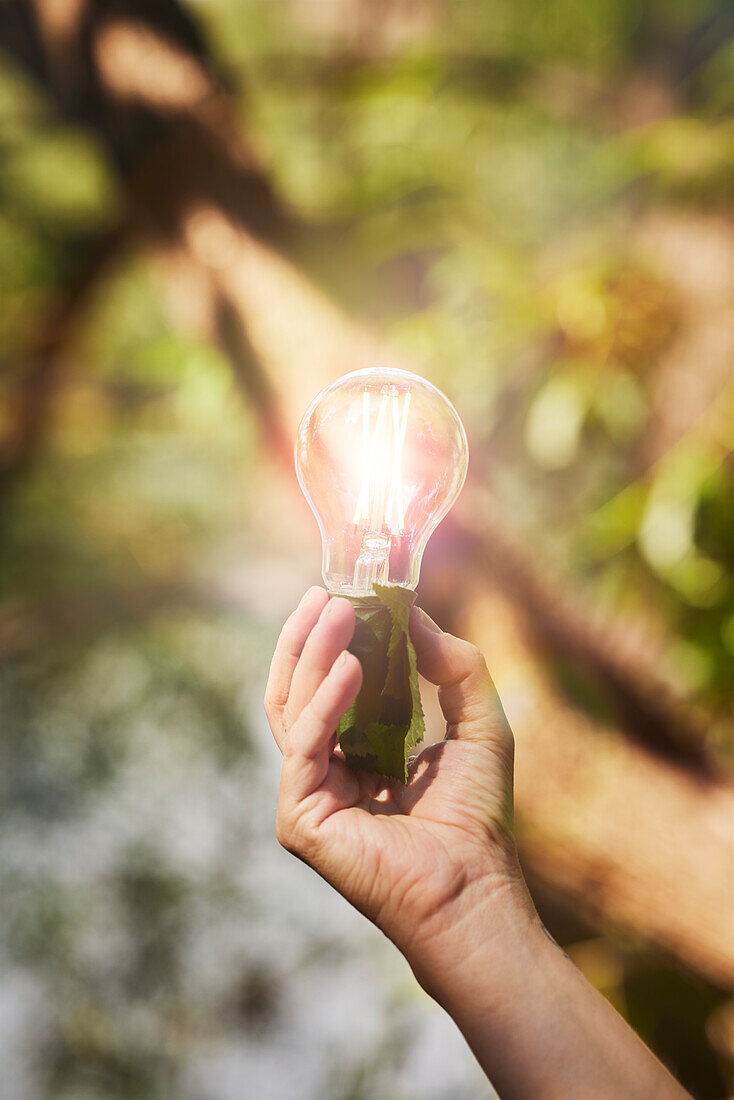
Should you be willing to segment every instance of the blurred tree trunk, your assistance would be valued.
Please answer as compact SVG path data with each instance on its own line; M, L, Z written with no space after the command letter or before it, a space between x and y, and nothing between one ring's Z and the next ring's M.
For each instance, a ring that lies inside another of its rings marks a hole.
M625 647L624 630L593 623L528 554L524 554L491 512L483 526L445 527L444 554L464 553L473 564L466 592L442 591L440 567L427 575L427 601L468 608L458 625L486 648L518 736L517 801L524 858L541 879L601 919L607 917L658 943L713 981L734 986L734 792L725 779L717 776L704 751L700 723L659 679L652 658L640 647ZM269 445L281 461L289 461L293 425L315 390L341 373L369 363L397 361L388 349L342 314L273 247L286 245L292 224L280 207L234 117L224 85L192 20L174 0L7 0L0 10L0 26L7 49L40 80L61 111L99 136L117 168L125 200L126 233L174 250L193 266L212 301L212 333L228 351L240 387L258 409ZM536 647L539 636L548 649L592 672L618 700L621 718L617 726L598 727L560 698L544 678ZM85 295L69 292L50 357L57 356ZM27 455L42 427L43 415L34 415L32 432L18 452ZM33 401L44 401L44 385L31 387ZM501 580L502 594L486 580L489 574ZM486 515L485 501L473 510Z
M483 649L516 734L516 801L521 849L528 870L546 884L567 893L582 914L634 930L645 939L654 942L716 983L734 985L734 787L708 782L620 737L615 730L591 720L555 695L532 637L532 626L503 590L474 574L459 627Z
M218 71L193 20L176 0L8 0L0 6L0 40L7 51L41 84L62 117L89 129L100 140L114 166L124 201L120 224L93 241L79 241L74 272L27 353L27 366L16 393L12 432L0 445L0 471L5 482L28 464L42 435L69 338L96 282L110 263L137 241L171 247L181 240L185 221L201 202L212 202L236 223L265 239L283 242L292 226L260 168L235 117L222 74ZM267 386L254 357L246 354L247 338L242 331L234 343L232 324L223 323L228 307L221 301L211 337L220 340L234 360L240 380L252 399L262 400L270 443L291 449L268 410Z
M230 216L269 238L283 233L288 222L237 123L221 72L217 70L195 23L175 0L7 0L0 10L0 33L6 49L40 82L64 116L97 134L117 167L127 201L141 224L157 238L178 239L186 208L205 198L214 202Z
M520 547L481 498L463 511L484 519L446 522L439 534L439 557L422 582L423 602L440 608L443 621L477 641L486 651L511 716L518 743L516 792L523 858L540 880L570 899L596 920L609 919L656 943L714 982L734 986L734 786L717 769L702 746L702 721L656 675L655 656L620 624L605 623L587 606L577 605L569 588ZM309 395L341 372L378 361L411 367L342 315L283 258L230 225L212 207L188 225L191 249L203 264L212 264L228 294L241 310L292 429ZM623 720L619 726L598 726L560 698L543 675L537 641L554 654L595 673L617 700ZM456 590L455 554L466 563L464 589ZM441 557L450 562L443 579Z

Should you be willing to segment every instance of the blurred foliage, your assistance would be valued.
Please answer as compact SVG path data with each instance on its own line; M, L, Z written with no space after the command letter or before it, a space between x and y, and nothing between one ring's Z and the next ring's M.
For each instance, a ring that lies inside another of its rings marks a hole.
M592 5L475 3L417 6L407 28L388 14L380 28L356 17L361 5L335 5L318 19L312 4L293 5L298 33L284 36L284 5L252 3L253 23L215 0L201 9L217 53L248 80L245 117L284 196L304 217L341 227L335 247L304 259L345 305L385 327L395 342L451 391L468 421L475 465L514 512L521 498L524 512L514 518L578 574L585 573L602 598L656 621L668 647L661 659L667 676L714 711L725 743L732 741L732 620L731 535L716 544L704 534L713 514L732 514L731 451L734 434L732 383L721 396L720 425L695 417L652 466L644 455L660 415L655 399L676 367L676 343L705 323L707 224L714 233L734 191L734 56L726 7L715 3L634 4L610 0ZM700 259L693 240L684 279L656 238L700 224ZM732 274L723 272L718 325L731 328ZM691 375L721 372L733 349L712 347L720 363L687 363ZM720 247L731 255L731 230Z
M597 605L641 621L660 639L662 673L709 715L712 745L734 752L734 396L726 332L734 300L730 219L734 173L734 45L719 0L491 1L365 4L355 0L209 0L190 6L238 92L238 112L284 201L306 227L297 260L349 310L369 320L451 394L468 425L475 485L485 483L544 556L580 579ZM5 490L0 567L0 669L1 951L8 972L26 974L30 1022L13 1064L18 1096L226 1099L250 1072L264 1095L411 1098L478 1096L479 1081L469 1055L442 1031L454 1065L420 1078L438 1016L411 994L386 947L378 971L348 915L328 938L321 887L299 878L297 897L288 896L269 838L274 760L250 730L278 621L317 560L304 512L263 455L256 422L220 349L171 318L149 254L138 248L107 269L67 353L52 417L32 465ZM27 356L83 245L122 214L114 168L89 136L69 123L6 61L0 79L0 403L28 367ZM719 999L610 934L600 953L579 950L579 962L650 1041L673 1058ZM365 1014L349 1053L327 1024L293 1024L308 1017L301 974L342 1020L339 986L358 990ZM697 1040L678 1068L698 1096L721 1097L723 1085L712 1049ZM357 960L329 986L340 941ZM571 697L587 690L556 669ZM12 405L0 404L0 430L10 427ZM300 1062L303 1078L288 1076L287 1053ZM586 942L590 930L574 928L564 940Z

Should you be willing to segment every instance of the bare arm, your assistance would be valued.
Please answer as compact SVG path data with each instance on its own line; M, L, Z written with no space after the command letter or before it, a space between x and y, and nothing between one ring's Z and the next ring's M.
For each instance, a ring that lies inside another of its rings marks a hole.
M610 1005L584 977L542 928L524 887L508 886L502 891L482 889L452 931L441 931L431 947L423 944L412 967L420 982L454 1019L490 1080L504 1100L541 1097L546 1098L680 1098L687 1095Z
M423 675L436 684L447 725L446 740L421 752L406 787L370 774L350 772L335 744L336 723L360 690L361 670L357 659L345 652L355 624L351 604L312 588L285 625L274 656L266 696L266 710L283 758L277 825L280 843L310 864L391 938L408 960L419 982L452 1016L503 1100L589 1098L679 1100L687 1095L641 1041L547 935L536 914L518 864L512 834L513 738L483 660L474 646L444 633L420 611L414 611L410 629Z

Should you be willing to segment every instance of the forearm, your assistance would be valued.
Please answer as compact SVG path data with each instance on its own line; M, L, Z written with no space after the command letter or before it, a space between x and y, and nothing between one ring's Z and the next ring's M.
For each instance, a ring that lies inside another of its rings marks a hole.
M419 947L411 961L418 979L453 1018L503 1100L551 1100L640 1098L646 1100L680 1100L687 1095L617 1013L589 983L543 929L522 882L509 882L504 886L464 902L445 936L439 931Z

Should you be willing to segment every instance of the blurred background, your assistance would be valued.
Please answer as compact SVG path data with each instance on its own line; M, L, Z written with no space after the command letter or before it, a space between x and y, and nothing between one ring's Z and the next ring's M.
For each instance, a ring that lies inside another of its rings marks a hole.
M419 596L431 615L483 646L517 736L517 842L541 916L572 958L698 1098L734 1096L734 26L732 3L704 0L1 0L0 69L0 1042L4 1100L72 1100L461 1100L490 1094L453 1024L419 991L398 953L308 870L277 848L273 829L278 762L260 706L267 666L281 622L307 585L319 581L320 549L315 524L295 484L290 448L299 415L322 385L352 368L383 363L415 369L445 389L465 419L472 453L468 487L427 550ZM440 735L435 700L426 692L430 726Z

